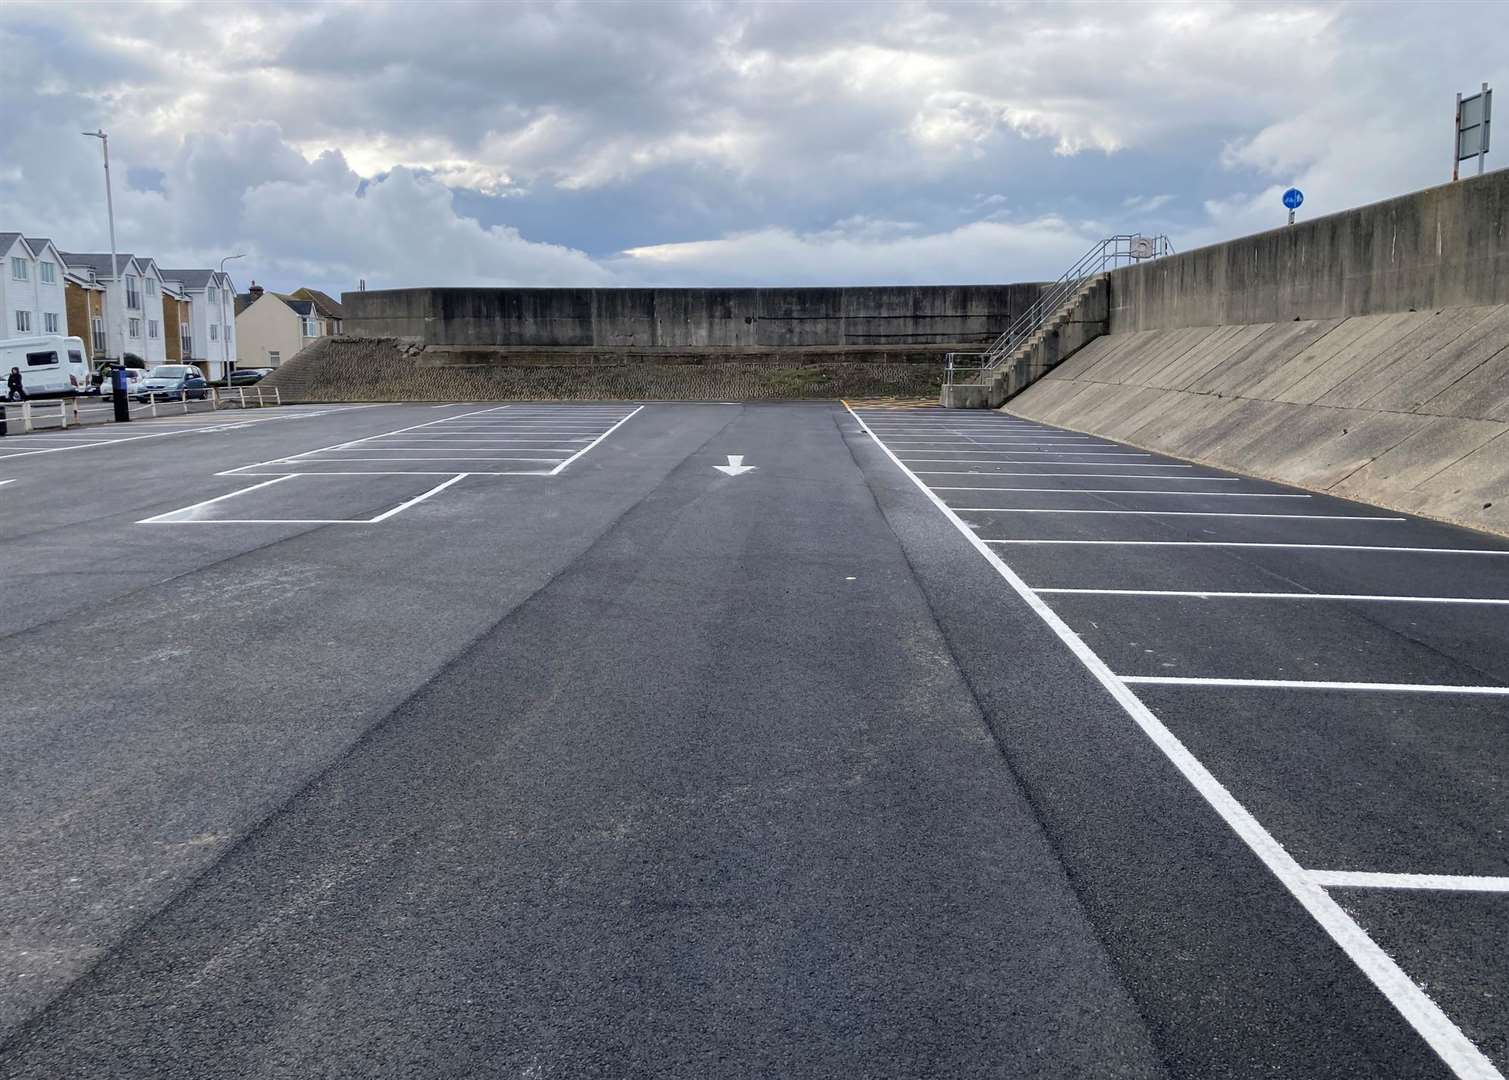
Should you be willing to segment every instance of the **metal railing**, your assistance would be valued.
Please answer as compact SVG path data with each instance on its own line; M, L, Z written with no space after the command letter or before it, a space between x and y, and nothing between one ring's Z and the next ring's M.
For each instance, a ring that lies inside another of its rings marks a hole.
M92 423L104 423L113 421L113 404L91 404L88 398L80 395L54 399L30 399L17 402L0 399L0 434L28 433L37 430L55 430ZM133 402L132 416L152 416L185 414L195 411L216 411L228 408L256 408L281 406L281 396L278 387L205 387L203 398L192 398L185 392L144 394L145 401L137 401L137 394L128 395Z
M986 349L980 352L954 352L946 355L946 383L982 381L990 371L1002 364L1069 303L1079 291L1096 278L1112 269L1172 254L1173 248L1166 235L1147 236L1137 233L1111 236L1098 242L1057 280L1043 289L1038 298L1013 320L1006 330Z

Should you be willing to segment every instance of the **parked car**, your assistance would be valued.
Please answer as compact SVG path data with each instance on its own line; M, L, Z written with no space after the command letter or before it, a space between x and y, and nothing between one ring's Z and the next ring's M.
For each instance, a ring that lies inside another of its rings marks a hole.
M26 397L57 396L70 396L84 391L88 376L88 367L84 357L84 345L80 338L55 335L0 338L0 375L8 376L13 367L19 369L22 379L22 388ZM19 400L19 395L3 390L5 383L0 383L0 392Z
M231 386L249 385L257 382L272 372L273 368L239 368L232 371L231 376Z
M134 399L141 403L150 400L185 400L191 398L203 400L209 395L208 385L197 367L180 364L170 364L153 367L137 384L131 392Z
M96 373L101 377L99 385L95 386L92 376L90 380L91 389L87 392L99 395L103 401L113 398L114 372L120 365L114 362L109 362L100 366ZM145 377L146 371L140 368L127 367L128 395L135 392L136 388Z

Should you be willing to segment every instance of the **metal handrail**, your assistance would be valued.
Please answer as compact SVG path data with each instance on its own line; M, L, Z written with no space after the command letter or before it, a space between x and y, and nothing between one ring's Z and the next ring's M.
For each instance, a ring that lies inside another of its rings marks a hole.
M1089 281L1120 265L1127 265L1172 254L1173 247L1166 235L1147 236L1136 233L1107 237L1096 244L1057 280L1045 288L1028 308L1016 317L1004 332L984 351L971 353L950 353L946 355L946 380L950 385L957 381L956 372L974 370L967 380L982 380L988 372L999 366L1061 309Z

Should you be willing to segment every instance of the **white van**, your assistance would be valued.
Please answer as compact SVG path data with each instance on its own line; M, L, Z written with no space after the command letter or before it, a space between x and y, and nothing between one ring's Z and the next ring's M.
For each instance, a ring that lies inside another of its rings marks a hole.
M21 372L23 389L27 397L70 395L81 393L88 386L89 370L86 360L84 344L80 338L51 335L0 339L0 375L8 379L13 367ZM0 389L0 395L10 396L8 389ZM8 387L8 383L0 383L0 388Z

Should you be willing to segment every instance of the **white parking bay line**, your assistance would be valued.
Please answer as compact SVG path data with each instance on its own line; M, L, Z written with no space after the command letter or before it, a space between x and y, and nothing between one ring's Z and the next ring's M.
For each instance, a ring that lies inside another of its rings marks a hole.
M643 410L644 406L639 406L610 427L589 444L561 463L553 470L552 475L558 474L566 468L573 462L592 449L605 439L623 424Z
M381 523L438 494L472 474L464 472L453 474L446 480L372 518L364 519L206 519L178 517L210 505L288 480L315 474L287 474L186 507L137 522L143 524L254 525L261 524L284 525L372 525Z
M962 464L978 466L991 465L1008 465L1012 466L1041 465L1053 467L1070 467L1075 466L1132 469L1191 469L1196 467L1188 464L1090 461L1047 461L1025 460L982 461L977 459L957 460L946 458L917 458L913 455L905 455L916 464ZM1040 473L1023 475L1094 475L1090 474L1069 474ZM990 475L977 469L974 474ZM1008 473L996 475L1013 475ZM1215 477L1201 477L1211 479Z
M373 524L380 523L428 499L464 479L469 474L461 473L379 515L370 519L368 523Z
M1474 892L1509 892L1509 876L1452 875L1310 870L1309 874L1316 883L1327 888L1349 887Z
M286 464L324 452L355 446L402 433L449 423L461 417L491 414L510 408L507 404L458 415L440 418L431 421L318 448L291 455L250 464L219 472L215 475L233 475L244 470L252 470L270 465Z
M1462 1078L1502 1078L1497 1069L1424 990L1411 979L1396 962L1307 872L1126 684L976 533L893 452L846 403L846 407L879 447L1057 637L1255 855L1452 1070Z
M1259 549L1305 549L1342 551L1483 556L1509 556L1509 550L1468 548L1447 548L1309 543L1204 541L1174 541L1071 539L988 539L985 543L1000 545L1067 545L1090 546L1248 548Z
M1166 490L1154 489L1126 488L1110 489L1055 487L993 487L971 486L932 486L933 491L984 491L1037 492L1079 494L1143 494L1200 497L1209 496L1218 497L1289 498L1307 499L1313 497L1305 494L1250 492ZM1169 478L1174 479L1197 479L1193 478Z
M1434 597L1405 595L1329 594L1298 592L1246 592L1065 588L1034 588L1040 594L1064 594L1174 598L1229 599L1304 600L1486 605L1509 605L1509 598Z
M388 461L419 463L434 461L500 461L557 462L562 459L554 457L505 456L501 457L466 457L450 455L432 455L426 456L383 457L375 456L352 458L339 458L284 460L260 463L264 465L274 464L305 465L318 465L322 460L334 463L345 464L353 462ZM250 469L257 466L247 466L242 468Z
M1114 451L1106 452L1091 450L1053 451L1035 450L997 449L963 450L947 449L903 448L898 455L904 459L927 453L973 455L995 454L999 455L1008 454L1016 456L1054 456L1147 458L1153 455L1146 453Z
M181 508L138 521L137 524L176 523L168 520L210 505L253 491L295 478L301 474L289 473L268 480Z
M1152 676L1116 676L1122 683L1156 685L1269 689L1331 690L1366 692L1430 693L1472 695L1509 696L1509 686L1486 686L1443 684L1423 684L1294 680L1270 680L1243 678Z
M1107 509L1011 508L985 507L953 507L959 512L1046 514L1086 514L1148 516L1238 517L1243 518L1281 518L1297 520L1362 520L1384 522L1403 522L1407 518L1371 515L1324 515L1235 512L1215 512Z
M987 471L971 470L912 470L918 475L939 475L993 477L998 476L1049 477L1073 477L1103 479L1111 478L1132 479L1146 478L1160 483L1209 481L1216 482L1241 482L1241 478L1231 477L1148 474L1064 472L1021 472L994 470Z

